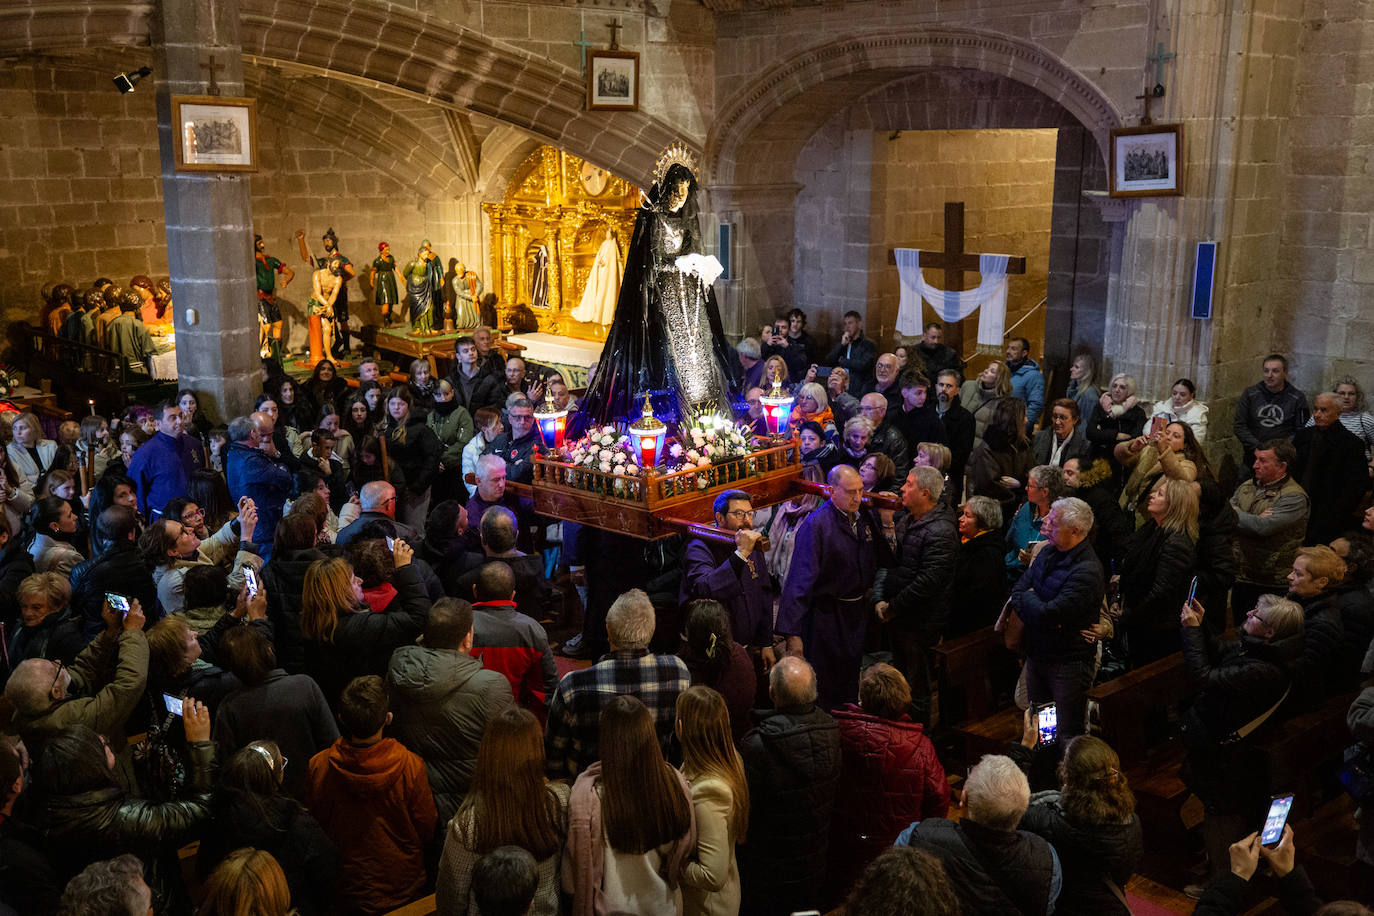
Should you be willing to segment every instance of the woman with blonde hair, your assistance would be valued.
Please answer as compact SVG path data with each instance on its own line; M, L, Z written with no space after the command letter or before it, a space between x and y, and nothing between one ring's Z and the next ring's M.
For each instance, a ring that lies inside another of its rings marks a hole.
M1101 392L1096 383L1097 364L1093 356L1086 352L1078 355L1073 359L1070 369L1070 378L1065 396L1072 399L1079 405L1081 417L1086 418L1090 417L1101 396Z
M729 916L740 911L740 882L734 847L748 838L749 794L742 759L732 740L730 721L723 696L706 686L692 686L679 695L676 705L676 733L683 750L683 773L691 788L697 831L697 846L683 873L683 916Z
M1158 481L1146 502L1147 521L1125 541L1120 568L1121 624L1124 629L1131 664L1137 667L1179 651L1182 644L1177 612L1188 596L1190 581L1195 569L1195 556L1198 533L1198 498L1194 485L1177 479L1168 478Z
M252 848L240 848L231 853L210 875L204 886L204 898L197 912L200 916L286 916L292 912L290 892L282 868L270 853Z
M37 416L27 410L14 419L12 427L12 438L5 448L13 468L20 476L11 482L32 494L36 493L38 480L47 471L55 466L60 466L58 459L58 446L55 441L44 438L41 424Z
M784 391L789 390L789 370L783 357L779 355L774 355L767 358L764 362L764 366L759 386L766 392L771 391L775 379L779 380Z
M833 414L829 406L828 397L824 387L814 382L808 382L798 386L796 393L796 403L789 421L794 434L802 423L810 421L821 425L825 439L832 442L837 438L837 430Z
M1012 388L1009 371L1002 361L992 361L977 377L968 379L962 384L959 397L961 405L973 414L975 422L975 446L982 441L987 426L991 422L996 403L1012 394Z
M392 583L397 592L398 610L373 614L363 600L362 583L347 560L337 557L316 560L307 568L302 590L300 627L304 648L304 670L318 681L333 709L338 702L341 691L355 677L373 674L385 677L392 650L413 643L423 631L430 605L418 572L412 562L413 550L404 540L395 539L393 557L396 572Z
M1131 441L1145 424L1145 410L1137 403L1135 378L1120 372L1111 379L1108 389L1094 406L1085 430L1085 435L1091 446L1093 456L1112 459L1114 468L1119 472L1118 460L1114 456L1114 450L1118 444Z
M1115 751L1099 738L1085 735L1072 739L1058 768L1060 790L1035 794L1019 826L1053 844L1063 870L1063 888L1055 911L1067 913L1091 913L1103 916L1128 916L1130 911L1123 892L1143 854L1142 826L1135 812L1135 800Z
M556 916L559 912L559 864L568 828L569 786L563 782L549 783L544 772L545 753L542 729L537 718L528 710L512 706L487 723L479 748L471 786L446 830L436 889L437 912L450 916L464 916L473 910L471 882L474 865L483 856L502 846L517 846L535 858L538 883L530 916Z

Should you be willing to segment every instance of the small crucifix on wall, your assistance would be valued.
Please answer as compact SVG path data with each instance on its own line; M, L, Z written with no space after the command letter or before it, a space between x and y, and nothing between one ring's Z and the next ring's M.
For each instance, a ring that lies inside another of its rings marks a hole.
M1166 53L1164 43L1158 41L1155 53L1147 57L1148 62L1155 64L1156 74L1156 82L1152 93L1157 99L1165 96L1165 88L1163 82L1163 68L1165 63L1170 60L1175 59L1177 55L1173 53Z
M220 95L220 91L217 81L217 70L225 69L225 65L217 63L214 55L210 55L207 63L201 63L200 67L209 71L209 77L206 94L212 96L216 96Z
M609 50L619 50L618 39L618 33L623 27L616 18L606 25L611 34Z

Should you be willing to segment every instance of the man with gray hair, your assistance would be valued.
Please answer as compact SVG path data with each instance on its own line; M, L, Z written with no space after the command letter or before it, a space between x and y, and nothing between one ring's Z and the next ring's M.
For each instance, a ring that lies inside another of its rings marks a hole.
M739 342L735 349L740 363L744 371L744 381L741 387L745 390L762 387L762 380L763 364L761 360L761 347L759 339L751 337L746 337Z
M506 463L507 475L510 480L524 483L531 482L533 475L532 454L541 440L534 419L534 405L528 398L519 397L508 402L506 413L507 421L506 429L487 446L484 454L500 456Z
M952 884L957 888L965 916L1001 916L1006 913L1045 916L1053 910L1062 886L1062 872L1056 850L1043 838L1016 828L1028 808L1030 792L1026 776L1009 756L987 755L971 770L964 786L964 803L968 814L960 821L932 818L914 823L899 835L895 845L924 849L940 859Z
M939 470L926 466L911 469L902 487L901 497L905 512L896 519L897 548L896 565L888 569L875 589L876 614L887 624L894 652L894 664L906 678L912 693L912 719L929 727L930 721L930 651L943 637L951 603L951 589L961 540L953 510L941 500L945 481Z
M1081 632L1097 623L1104 593L1103 568L1087 539L1093 527L1093 512L1083 500L1069 496L1053 502L1042 523L1042 534L1047 543L1013 587L1010 603L1024 624L1025 672L1027 691L1031 704L1056 703L1058 711L1059 747L1085 731L1087 692L1091 684L1095 646L1084 639Z
M153 912L152 892L144 878L144 865L136 856L126 853L115 858L93 862L72 878L63 891L59 904L59 914L82 914L86 916L124 916Z
M738 847L739 871L743 879L741 913L782 914L815 907L825 885L831 819L841 770L840 729L828 713L817 707L817 674L805 660L785 656L774 665L769 675L769 693L774 705L740 741L740 750L750 795L749 842Z
M606 629L611 653L589 668L568 673L559 683L550 702L546 738L547 768L550 778L572 778L599 758L598 737L600 715L605 703L617 696L630 694L641 700L654 716L659 742L667 756L674 731L677 698L692 682L686 665L676 656L651 654L648 647L656 626L655 610L649 596L641 589L631 589L615 600L606 615Z
M340 546L346 545L360 536L364 527L373 522L385 522L395 530L393 537L400 538L415 547L422 536L409 526L397 521L395 517L397 498L395 488L387 481L372 481L365 484L359 493L360 516L337 533L335 543Z
M532 532L535 527L532 506L507 490L508 464L502 455L484 454L478 457L476 464L477 489L467 502L468 528L464 536L466 544L471 552L478 554L485 553L481 541L481 521L487 508L494 505L501 505L512 512L520 524L516 547L526 553L534 553L534 541Z

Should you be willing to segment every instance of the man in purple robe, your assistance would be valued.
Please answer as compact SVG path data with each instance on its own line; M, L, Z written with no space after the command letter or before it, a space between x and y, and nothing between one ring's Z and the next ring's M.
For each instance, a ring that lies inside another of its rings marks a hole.
M876 571L878 536L871 516L862 510L863 483L857 471L846 465L837 465L828 476L832 497L804 520L796 534L793 554L782 596L774 631L785 638L788 655L803 654L816 671L819 695L818 705L827 710L856 701L860 664L870 609L870 592Z
M685 552L680 598L683 605L694 599L709 598L720 602L729 613L733 638L763 660L763 671L769 671L775 659L772 644L772 616L774 595L769 571L759 544L764 535L753 528L752 496L743 490L728 490L718 495L713 506L716 527L735 533L734 545L698 539L689 543Z

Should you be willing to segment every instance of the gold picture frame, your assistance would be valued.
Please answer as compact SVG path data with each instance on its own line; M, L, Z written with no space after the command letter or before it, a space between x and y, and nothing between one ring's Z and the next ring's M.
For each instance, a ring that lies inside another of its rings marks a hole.
M1182 166L1183 160L1183 132L1180 124L1154 124L1135 127L1113 129L1110 134L1109 196L1115 198L1166 196L1179 196L1183 194Z
M639 54L635 52L615 50L596 50L588 52L586 85L588 110L625 111L637 111L639 107Z
M171 97L175 170L193 172L253 172L259 169L258 160L255 99L217 96L197 96L175 95Z

